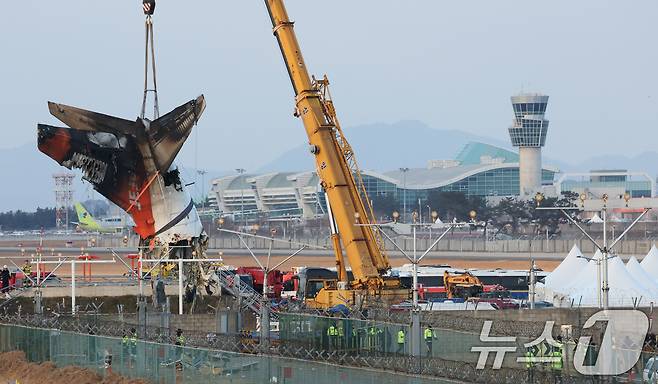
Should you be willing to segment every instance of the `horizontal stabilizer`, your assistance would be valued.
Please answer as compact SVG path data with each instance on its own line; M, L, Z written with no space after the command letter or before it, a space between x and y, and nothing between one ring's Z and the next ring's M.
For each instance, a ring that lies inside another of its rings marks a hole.
M49 111L55 117L71 128L78 130L97 132L106 132L118 134L134 134L135 121L123 119L62 104L48 102Z

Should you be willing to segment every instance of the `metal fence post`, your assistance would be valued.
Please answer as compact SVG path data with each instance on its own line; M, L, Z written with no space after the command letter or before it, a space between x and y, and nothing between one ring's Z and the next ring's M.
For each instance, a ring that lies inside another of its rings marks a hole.
M34 311L36 315L42 315L43 313L42 300L42 293L40 288L38 288L35 292L34 300L35 306L35 307Z
M140 297L137 304L138 308L138 319L139 337L142 339L146 339L147 311L146 309L147 305L146 301L144 297Z
M162 316L162 328L167 331L165 331L168 338L171 334L171 326L170 328L171 316L170 299L171 298L167 297L165 307L164 305Z
M420 311L416 308L411 311L412 322L411 323L411 339L410 337L411 345L411 355L418 358L421 354L421 338L420 315Z

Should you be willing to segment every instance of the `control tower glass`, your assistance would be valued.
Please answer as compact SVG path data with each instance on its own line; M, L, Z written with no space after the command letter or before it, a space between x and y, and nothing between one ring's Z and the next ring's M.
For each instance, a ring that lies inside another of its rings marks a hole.
M512 96L511 100L514 112L514 118L509 131L512 145L519 148L519 176L520 196L527 197L541 190L542 186L541 174L542 170L541 161L541 149L545 144L549 122L544 116L548 101L548 96L536 94L524 94L516 96Z
M513 146L520 147L543 147L545 144L549 121L544 118L548 100L548 96L542 95L520 95L511 97L514 113L514 119L512 125L509 129L510 138Z

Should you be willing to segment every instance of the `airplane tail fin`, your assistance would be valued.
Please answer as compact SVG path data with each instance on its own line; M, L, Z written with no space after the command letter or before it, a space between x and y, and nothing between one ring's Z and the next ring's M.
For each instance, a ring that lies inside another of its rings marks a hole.
M147 125L148 136L147 140L157 169L163 174L167 171L205 109L205 97L201 95L153 121L143 120L131 121L70 106L51 102L48 103L49 110L52 115L75 130L95 133L102 132L115 134L118 148L118 136L135 136L137 125ZM44 146L46 141L51 139L53 129L48 131L46 126L40 126L40 134L43 138ZM68 149L67 137L57 138L57 143L63 150Z
M196 123L205 109L205 100L203 94L196 99L190 101L178 107L172 111L150 123L149 132L151 149L153 153L154 160L159 171L163 173L167 171L189 135L193 127Z
M81 203L75 203L74 207L78 216L79 224L89 227L99 227L99 225L93 217L84 207Z

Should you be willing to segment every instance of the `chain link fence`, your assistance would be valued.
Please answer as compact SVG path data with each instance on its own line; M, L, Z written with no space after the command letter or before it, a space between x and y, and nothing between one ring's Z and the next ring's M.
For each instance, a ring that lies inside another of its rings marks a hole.
M163 384L176 375L174 364L177 360L185 366L184 376L203 382L219 375L248 378L254 382L269 382L266 378L305 377L321 384L325 374L338 382L417 383L442 382L447 379L463 382L486 383L596 383L595 378L579 376L574 370L572 359L575 343L565 342L564 367L557 372L550 364L535 364L530 367L515 360L525 351L523 344L538 338L543 328L521 330L532 335L515 337L516 352L506 354L501 369L492 369L493 353L489 356L485 369L477 369L479 353L471 351L472 347L486 345L479 339L481 334L434 327L431 340L422 339L421 357L411 356L410 346L411 332L409 325L371 320L287 313L280 316L280 334L261 343L256 333L220 334L203 330L185 331L185 347L174 346L175 336L172 327L136 325L95 315L74 317L0 316L0 324L12 324L0 327L0 350L22 349L31 361L51 360L58 364L67 365L72 364L99 370L108 351L114 357L113 370L130 377L163 377ZM138 335L136 359L122 341L123 337L132 335L133 329ZM636 375L640 375L645 362L654 354L645 352L635 368ZM514 334L506 326L497 330L495 321L490 335ZM401 344L398 337L400 330L406 336ZM420 375L412 378L397 373ZM377 370L368 374L361 369ZM296 379L280 382L294 383ZM453 317L453 321L459 321L460 317ZM498 347L506 343L493 343Z
M333 384L339 382L390 384L448 383L442 380L397 374L389 372L352 368L314 362L263 355L244 354L225 351L174 345L129 339L125 341L121 338L84 334L53 329L42 329L13 325L0 325L0 352L23 350L31 362L51 361L60 366L72 365L93 370L101 374L112 372L126 377L147 379L155 383L170 384L185 382L189 383L212 382L265 383L298 383Z

